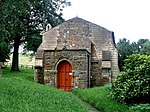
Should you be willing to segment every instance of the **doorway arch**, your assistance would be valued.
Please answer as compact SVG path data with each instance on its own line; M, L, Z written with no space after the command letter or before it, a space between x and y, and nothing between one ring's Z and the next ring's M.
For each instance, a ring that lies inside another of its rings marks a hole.
M57 88L63 90L68 91L72 91L72 66L68 61L64 60L60 62L57 67Z

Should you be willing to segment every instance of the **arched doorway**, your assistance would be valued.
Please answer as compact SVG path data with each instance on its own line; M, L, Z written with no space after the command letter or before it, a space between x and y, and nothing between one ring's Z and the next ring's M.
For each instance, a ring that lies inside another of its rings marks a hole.
M68 61L64 60L65 61L61 61L58 65L57 70L58 71L57 78L57 88L63 90L68 91L72 91L72 67L70 63Z

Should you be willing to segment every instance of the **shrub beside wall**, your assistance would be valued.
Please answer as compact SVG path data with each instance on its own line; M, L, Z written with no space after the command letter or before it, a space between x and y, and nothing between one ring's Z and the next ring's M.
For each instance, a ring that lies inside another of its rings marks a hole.
M137 103L150 103L150 68L150 56L144 55L134 54L130 56L125 60L125 64L123 68L123 71L119 74L117 78L113 83L112 94L113 98L117 100L119 102L128 103L126 104Z

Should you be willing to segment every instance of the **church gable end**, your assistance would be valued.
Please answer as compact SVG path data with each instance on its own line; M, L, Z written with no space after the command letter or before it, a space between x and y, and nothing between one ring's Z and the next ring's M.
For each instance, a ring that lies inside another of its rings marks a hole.
M35 58L36 63L35 64L35 81L37 82L46 84L67 91L71 91L75 88L85 88L89 87L102 85L108 82L111 82L112 78L115 78L118 72L119 72L118 67L118 59L117 54L118 54L117 50L115 46L114 37L112 37L112 32L102 27L87 21L80 18L76 17L65 22L51 29L49 27L46 32L43 33L43 41L37 50L37 54Z

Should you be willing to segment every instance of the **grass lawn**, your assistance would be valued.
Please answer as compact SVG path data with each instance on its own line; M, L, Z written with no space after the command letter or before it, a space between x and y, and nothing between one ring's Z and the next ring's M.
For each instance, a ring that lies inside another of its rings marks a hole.
M76 89L72 92L74 93L69 92L65 92L45 85L38 84L33 82L34 78L33 73L34 75L33 69L21 69L21 72L10 72L9 68L5 68L4 70L3 68L3 77L0 77L0 112L86 112L90 111L72 94L76 95L85 101L89 103L98 109L102 112L150 112L150 104L143 104L131 106L130 107L126 105L119 103L116 102L111 99L110 93L110 89L111 89L110 85L107 85L103 87L98 87L87 89Z
M9 70L5 68L3 72L4 73L3 77L0 78L0 112L88 112L88 110L73 94L69 92L65 92L45 85L38 84L33 82L33 70L29 69L24 70L20 70L23 72L9 72Z
M5 77L9 78L14 77L18 78L23 79L34 82L34 70L30 68L24 68L20 69L21 71L22 72L17 72L13 71L15 72L10 72L10 68L4 68L3 71L3 77Z
M131 110L131 108L130 110L128 106L120 103L118 103L112 100L110 94L109 96L110 92L110 85L107 85L103 87L97 87L89 89L77 89L73 91L73 93L85 101L89 103L95 107L99 110L103 111L104 112L136 112Z

